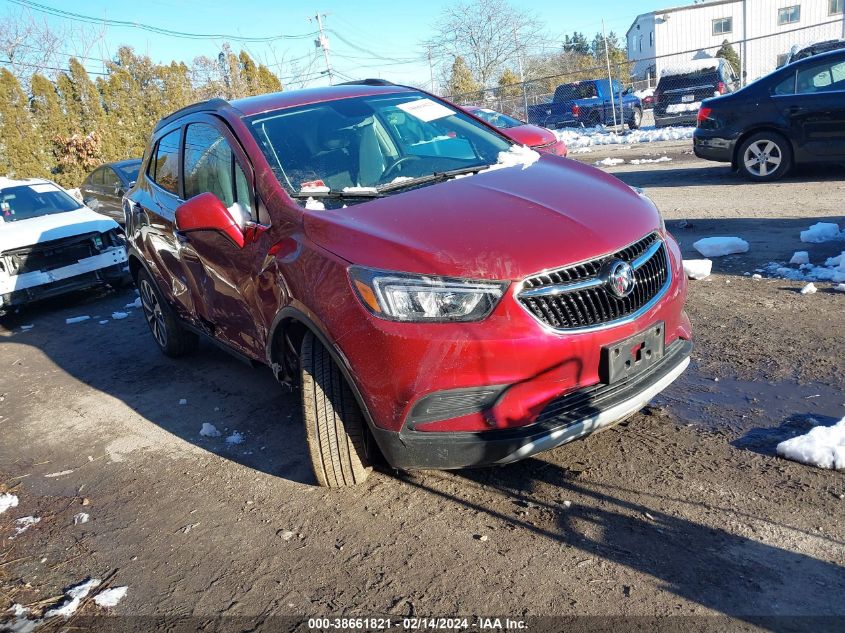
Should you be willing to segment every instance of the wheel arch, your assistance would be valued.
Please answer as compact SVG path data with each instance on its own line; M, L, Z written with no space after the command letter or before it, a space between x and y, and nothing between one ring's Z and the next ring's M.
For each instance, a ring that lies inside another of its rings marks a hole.
M776 126L770 124L755 127L745 131L735 140L733 151L731 165L733 170L738 169L739 163L739 152L742 145L749 137L761 132L767 132L774 133L786 139L790 153L794 163L794 159L796 154L792 139L783 130Z

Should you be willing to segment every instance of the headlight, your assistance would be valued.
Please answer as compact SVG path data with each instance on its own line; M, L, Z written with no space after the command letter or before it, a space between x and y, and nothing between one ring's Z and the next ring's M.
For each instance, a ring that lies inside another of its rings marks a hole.
M481 320L490 314L501 298L507 287L507 282L489 282L388 272L352 266L348 269L354 287L364 305L376 316L390 320L417 322L464 322Z

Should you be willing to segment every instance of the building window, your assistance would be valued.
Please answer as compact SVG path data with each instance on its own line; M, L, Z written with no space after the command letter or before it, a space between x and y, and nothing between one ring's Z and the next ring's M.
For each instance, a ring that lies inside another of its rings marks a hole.
M654 46L654 32L652 31L648 34L650 35L649 41L649 45L652 49Z
M789 6L778 10L778 25L782 25L796 23L800 21L800 5Z
M845 0L829 0L829 15L845 13Z
M642 52L643 48L643 35L639 36L639 52Z
M720 18L712 21L712 33L714 36L719 35L730 33L732 32L732 18Z

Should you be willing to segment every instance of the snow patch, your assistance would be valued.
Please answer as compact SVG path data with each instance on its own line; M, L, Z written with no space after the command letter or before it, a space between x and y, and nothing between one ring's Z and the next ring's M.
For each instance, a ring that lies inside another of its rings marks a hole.
M540 154L534 150L522 145L512 145L507 152L499 152L496 164L492 165L481 172L490 171L503 168L519 166L525 169L529 167L539 160Z
M41 521L41 517L30 516L26 516L17 519L16 521L15 534L9 538L13 539L28 530L31 526L36 524Z
M105 607L114 607L124 598L128 590L128 586L121 586L107 589L95 596L94 601L98 606Z
M610 167L625 163L625 159L615 158L605 158L604 160L597 161L593 164L596 166L606 166Z
M836 424L828 427L822 426L816 426L805 434L782 442L777 445L777 454L791 460L821 468L841 470L845 469L845 417Z
M700 239L693 244L694 248L705 257L716 257L739 253L746 253L749 249L749 245L747 241L737 237L709 237Z
M630 164L635 165L656 163L671 162L673 159L667 156L663 156L655 159L635 159L630 161Z
M121 320L126 318L130 315L128 313L119 311L117 311L112 313L111 317L115 320Z
M378 194L378 190L374 187L358 186L353 186L351 187L344 187L342 190L343 193L363 193Z
M712 261L708 259L696 259L694 260L683 260L683 267L685 275L690 279L699 280L704 279L711 274L712 266Z
M557 130L553 132L558 139L565 142L571 153L578 153L579 148L586 148L604 145L629 145L654 142L692 139L695 127L669 127L663 128L645 127L622 134L607 130L604 126L597 126L593 128L577 128Z
M80 512L73 516L73 524L76 525L84 524L88 522L90 518L89 514L84 512Z
M47 611L44 615L45 619L53 617L60 616L67 618L74 614L79 607L82 601L90 592L93 589L100 585L101 580L92 578L72 587L65 591L65 599L60 606L54 608Z
M317 210L321 211L325 210L325 206L323 202L312 197L307 197L305 204L305 208L309 210Z
M46 478L54 478L64 476L75 472L71 469L68 470L65 470L52 473L50 473L43 476Z
M821 243L829 241L841 240L845 240L845 231L840 231L838 224L834 223L819 222L811 226L805 231L801 231L800 238L802 242L811 243Z
M697 112L701 106L701 102L688 102L690 103L669 104L666 108L666 114L675 114L691 112Z
M199 433L201 436L208 437L221 437L221 432L213 424L206 422L203 423Z
M11 508L17 507L19 503L19 500L17 496L12 494L5 493L0 495L0 514L2 514Z
M809 253L806 251L796 251L793 255L788 264L794 264L801 265L809 263Z
M140 297L137 297L134 302L125 305L124 307L125 309L136 308L140 308L142 307L142 303Z
M800 292L802 295L813 294L817 292L817 289L815 285L811 282L802 288Z
M90 316L85 315L87 316L80 316L68 318L65 319L66 324L73 324L82 322L86 321L90 319Z
M21 331L26 331L30 330L35 326L30 324L31 325L21 325L20 327Z
M841 283L834 287L834 290L840 292L844 292L845 294L845 283Z
M226 444L235 445L242 444L245 440L244 435L238 431L234 431L231 435L226 437L225 440Z
M183 398L179 400L178 404L181 405L187 405L187 399Z

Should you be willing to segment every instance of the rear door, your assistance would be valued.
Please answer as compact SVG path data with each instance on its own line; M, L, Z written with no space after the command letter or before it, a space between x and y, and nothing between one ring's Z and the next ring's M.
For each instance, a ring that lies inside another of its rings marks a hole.
M211 192L221 200L240 227L257 236L254 240L248 239L242 248L217 231L194 231L185 235L177 234L180 256L185 268L197 311L218 338L247 356L258 359L263 358L267 334L261 311L256 281L270 246L268 226L257 223L253 170L251 164L229 128L215 117L208 115L195 115L188 120L185 130L183 159L184 195L186 200L205 192Z
M802 65L796 69L794 94L775 94L772 99L778 106L796 144L808 160L840 159L845 157L845 55L830 60Z
M101 167L103 183L100 187L100 193L98 197L100 202L100 207L98 211L114 219L121 225L124 223L124 217L121 200L123 188L121 180L112 167L108 166Z

